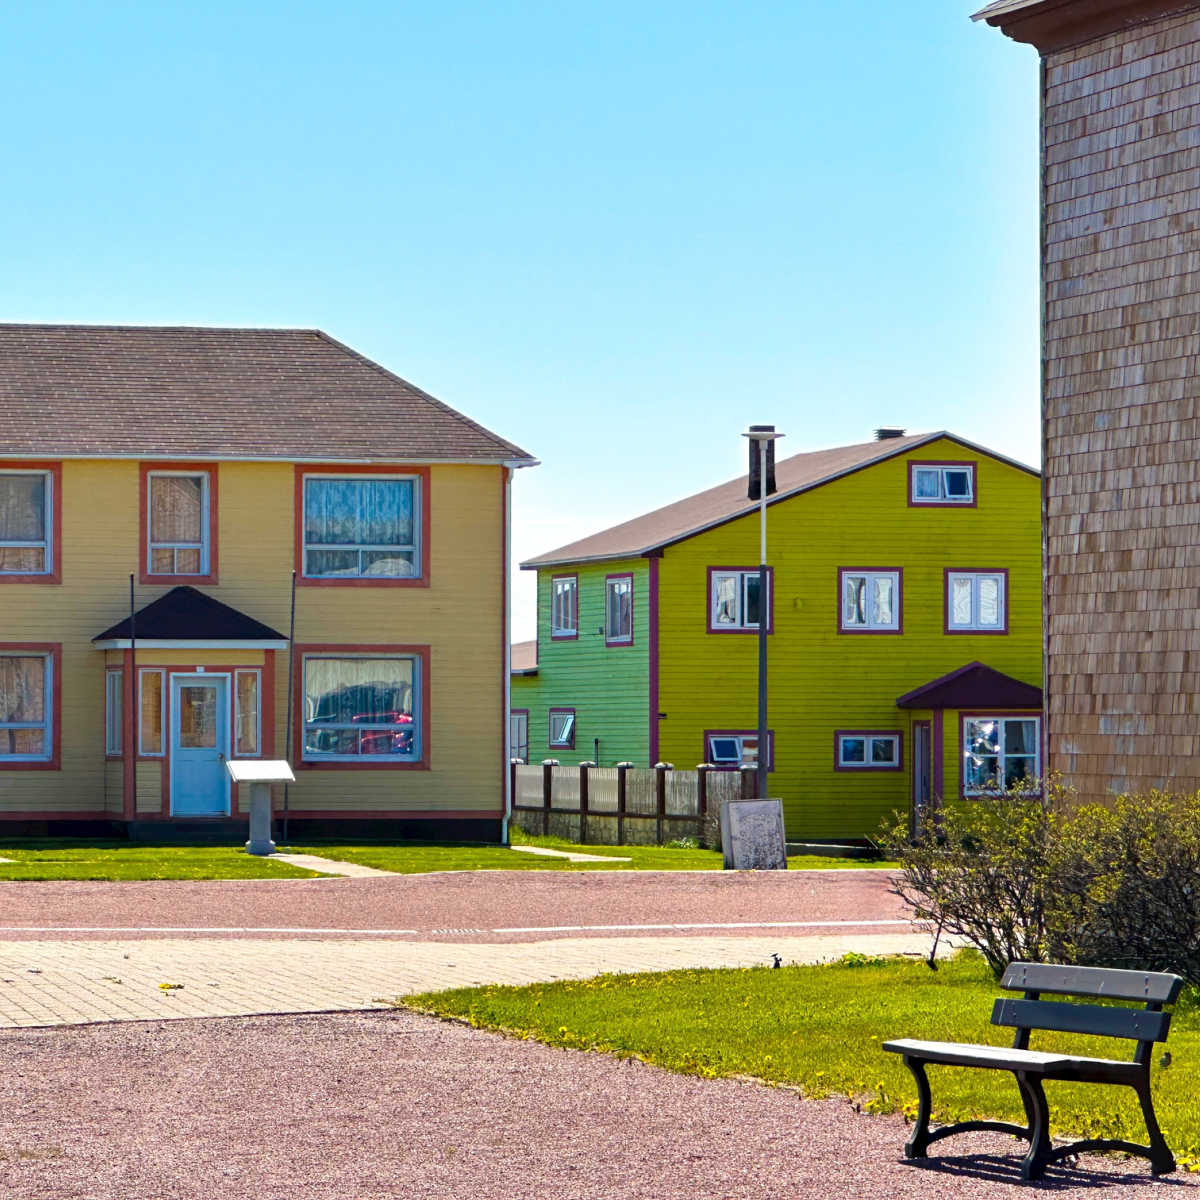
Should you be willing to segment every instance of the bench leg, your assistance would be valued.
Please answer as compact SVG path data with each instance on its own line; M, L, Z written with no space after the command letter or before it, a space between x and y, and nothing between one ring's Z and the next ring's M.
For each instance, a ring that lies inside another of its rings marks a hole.
M1149 1080L1147 1078L1135 1086L1142 1110L1149 1138L1149 1157L1153 1175L1167 1174L1175 1170L1176 1164L1158 1125L1152 1102Z
M918 1112L912 1133L905 1146L905 1157L911 1159L922 1159L926 1157L929 1140L929 1124L931 1112L931 1094L924 1063L905 1055L903 1061L915 1079L918 1095Z
M1022 1164L1021 1173L1022 1179L1028 1181L1041 1178L1047 1164L1051 1159L1053 1147L1049 1137L1048 1128L1049 1123L1048 1108L1041 1080L1024 1072L1014 1072L1028 1122L1030 1148Z

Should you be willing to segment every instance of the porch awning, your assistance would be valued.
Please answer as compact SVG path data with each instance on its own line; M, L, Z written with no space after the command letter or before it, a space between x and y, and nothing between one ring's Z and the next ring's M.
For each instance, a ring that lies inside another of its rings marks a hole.
M1043 704L1043 689L1019 680L978 662L973 662L900 696L896 701L897 707L916 709L962 709L966 708L1040 710Z
M136 612L133 618L134 629L128 616L93 638L94 647L103 650L130 649L132 633L136 633L136 646L151 649L287 649L288 643L284 635L236 609L190 586L178 586Z

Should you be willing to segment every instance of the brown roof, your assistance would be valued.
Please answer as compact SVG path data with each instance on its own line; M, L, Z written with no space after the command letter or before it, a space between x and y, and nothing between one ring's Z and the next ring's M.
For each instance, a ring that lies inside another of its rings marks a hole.
M635 557L671 544L757 510L758 502L747 499L748 476L740 477L614 527L523 562L522 569L573 563ZM943 437L1037 475L1029 468L943 431L926 434L872 441L867 443L795 455L776 464L777 491L767 503L774 503Z
M518 643L513 643L510 648L510 672L516 674L531 674L537 672L537 640L531 640Z
M1031 43L1044 54L1087 42L1111 33L1151 21L1163 15L1192 10L1200 6L1197 0L997 0L973 15L972 20L984 20L1018 42Z
M0 456L73 457L125 456L211 459L244 458L322 461L451 461L532 464L530 455L319 330L0 324Z

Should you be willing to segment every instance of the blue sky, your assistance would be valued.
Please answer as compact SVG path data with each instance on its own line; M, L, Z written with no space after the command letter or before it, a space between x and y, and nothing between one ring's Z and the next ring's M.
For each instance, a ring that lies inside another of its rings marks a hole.
M0 80L6 123L1 210L0 320L320 326L526 448L543 462L514 483L514 558L528 557L739 473L748 422L773 422L787 434L783 453L867 440L877 424L950 430L1036 465L1038 453L1037 66L1035 53L969 21L970 3L869 0L851 8L802 0L485 4L464 0L323 3L209 0L198 6L20 0L6 9ZM514 637L533 636L531 575L516 578Z

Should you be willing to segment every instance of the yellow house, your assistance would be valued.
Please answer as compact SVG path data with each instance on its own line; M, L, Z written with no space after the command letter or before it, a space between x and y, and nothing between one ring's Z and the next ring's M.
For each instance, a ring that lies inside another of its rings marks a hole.
M885 429L875 441L794 455L776 464L777 490L768 502L768 586L765 606L759 594L760 516L743 476L521 564L539 577L539 638L513 682L513 719L523 716L528 760L668 762L685 769L704 761L724 768L757 761L758 628L765 607L769 653L768 760L770 795L783 798L788 837L797 840L856 840L874 836L892 811L919 811L929 803L977 795L1042 770L1040 477L1032 469L946 432L909 436Z
M224 768L226 758L288 758L296 770L286 801L295 836L333 830L498 839L506 811L507 531L511 471L534 463L529 455L320 331L0 325L0 695L0 822L30 831L117 828L140 834L245 821L246 804Z

